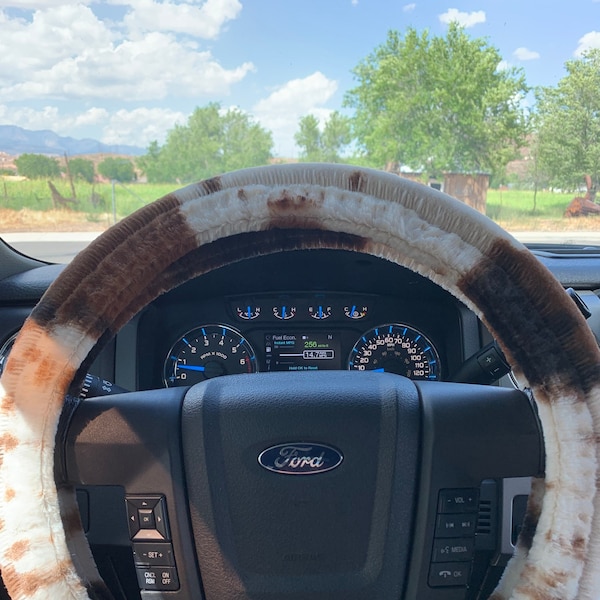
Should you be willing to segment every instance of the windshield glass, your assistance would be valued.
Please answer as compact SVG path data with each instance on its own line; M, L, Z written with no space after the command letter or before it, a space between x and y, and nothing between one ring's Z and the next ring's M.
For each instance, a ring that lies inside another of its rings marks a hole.
M239 168L282 162L312 161L341 162L382 169L437 187L485 213L523 241L536 243L600 245L600 197L595 197L600 178L600 33L593 28L600 20L600 1L581 0L565 3L525 2L393 2L389 0L353 0L262 2L239 0L124 0L68 2L64 0L4 0L0 5L0 236L25 253L49 261L67 262L97 234L143 205L184 184Z

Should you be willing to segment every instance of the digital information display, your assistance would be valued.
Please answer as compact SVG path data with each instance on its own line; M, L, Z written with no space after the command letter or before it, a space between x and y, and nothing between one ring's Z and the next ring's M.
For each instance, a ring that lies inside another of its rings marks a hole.
M340 343L339 338L336 334L328 333L290 333L286 334L265 334L265 360L268 371L301 371L338 370L342 368L340 357Z

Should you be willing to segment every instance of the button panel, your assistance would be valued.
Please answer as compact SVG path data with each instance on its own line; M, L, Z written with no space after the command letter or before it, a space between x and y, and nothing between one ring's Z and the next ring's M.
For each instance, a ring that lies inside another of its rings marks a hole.
M141 590L166 591L174 591L179 589L179 583L177 573L175 567L150 567L136 566L138 582Z
M469 580L472 560L474 556L475 542L475 534L479 501L479 490L472 488L460 489L441 489L438 496L438 507L428 582L431 587L467 586Z
M132 547L138 583L141 590L164 591L173 591L179 589L179 582L167 519L166 504L164 496L160 495L146 495L142 496L126 496L126 503L130 538L133 542Z

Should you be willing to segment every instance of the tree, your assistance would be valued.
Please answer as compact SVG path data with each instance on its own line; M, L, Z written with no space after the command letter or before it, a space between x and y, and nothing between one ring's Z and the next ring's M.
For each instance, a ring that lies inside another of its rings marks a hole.
M544 170L551 175L551 183L558 187L574 189L582 185L586 174L591 176L593 184L597 187L600 183L600 49L593 49L583 54L581 58L568 61L564 64L568 75L561 79L555 88L548 87L537 90L537 111L535 115L538 129L539 160Z
M319 120L313 115L307 115L299 120L299 129L295 136L296 144L301 148L301 159L310 162L330 162L334 163L341 162L344 149L352 142L351 120L335 110L326 121L322 133L319 127Z
M521 69L500 69L501 55L483 39L471 39L457 23L451 23L445 37L430 37L427 31L420 33L410 27L403 36L396 31L389 31L386 42L378 47L352 71L359 84L345 95L345 105L355 108L354 131L360 147L375 167L393 162L424 170L430 175L438 176L443 171L473 172L478 171L501 172L523 142L527 131L527 116L519 101L528 91Z
M133 181L135 178L135 172L133 163L129 160L125 158L108 157L98 164L98 172L103 176L109 179L118 181L123 183Z
M79 158L73 158L68 161L71 174L74 179L81 179L89 183L93 183L95 174L94 163L90 160Z
M57 159L49 156L36 154L28 154L26 153L19 156L15 161L19 174L25 177L32 179L52 178L60 176L60 167Z
M150 144L147 152L138 162L150 182L188 182L212 177L220 173L242 168L267 164L272 155L272 134L253 121L246 113L236 109L222 110L218 103L211 103L206 106L196 108L189 118L186 125L177 125L168 133L166 143L161 148L156 141Z

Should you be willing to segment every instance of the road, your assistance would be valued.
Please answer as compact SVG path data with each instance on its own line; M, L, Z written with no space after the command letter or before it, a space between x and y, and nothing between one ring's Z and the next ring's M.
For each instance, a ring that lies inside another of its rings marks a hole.
M98 236L101 232L55 232L41 233L14 233L0 234L2 239L24 254L49 262L64 263L70 262L76 254Z
M53 232L51 233L14 233L0 234L3 239L21 252L48 262L56 262L63 263L70 262L75 255L91 241L101 233L97 232L63 233ZM519 240L525 243L552 243L571 244L594 245L600 246L600 231L529 232L513 232L512 234Z

